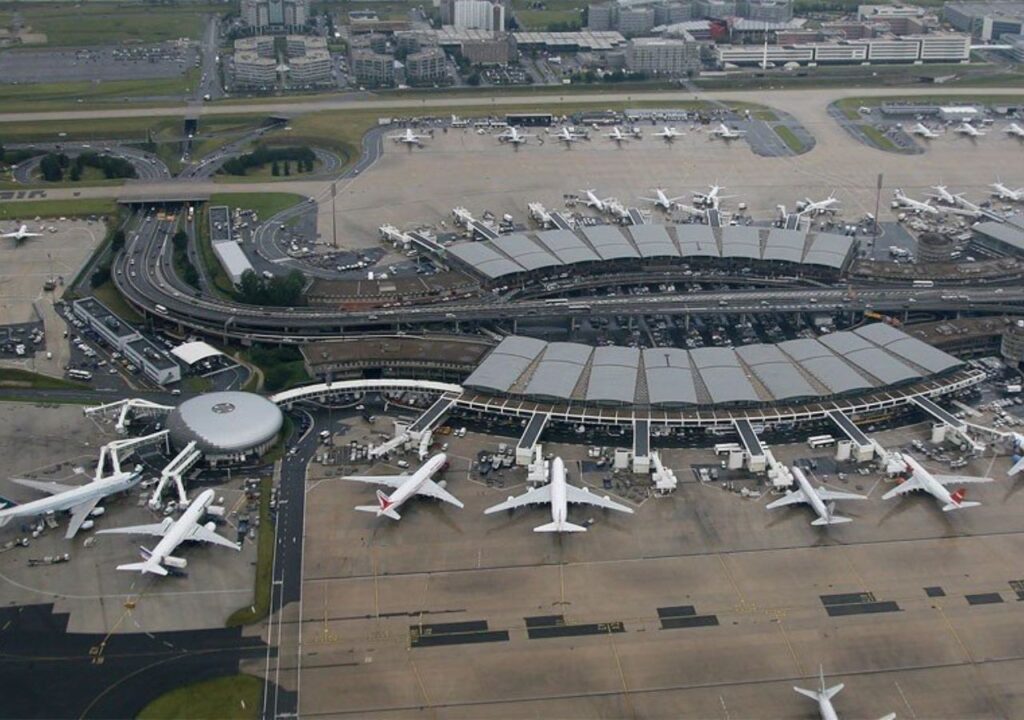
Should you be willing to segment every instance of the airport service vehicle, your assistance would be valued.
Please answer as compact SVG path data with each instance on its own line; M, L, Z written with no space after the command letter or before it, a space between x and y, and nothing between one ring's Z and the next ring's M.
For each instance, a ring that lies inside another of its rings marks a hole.
M385 476L344 476L345 480L383 485L396 489L389 496L378 489L376 493L378 505L356 506L357 511L373 513L378 517L384 516L396 521L402 518L396 510L412 497L419 495L447 502L459 508L464 507L463 503L446 491L442 485L433 481L432 477L447 464L447 456L443 453L439 453L430 458L411 475Z
M819 517L811 522L814 527L852 522L851 518L835 515L835 501L840 500L867 500L866 496L853 493L835 491L822 487L815 488L808 479L801 468L793 467L792 472L798 484L798 490L788 492L785 496L767 505L766 509L770 510L789 505L803 503L809 505Z
M0 527L6 525L11 519L19 517L32 517L55 512L69 511L71 515L65 536L68 540L73 538L90 516L97 517L103 514L105 508L97 507L102 498L129 490L140 482L143 468L139 467L130 472L119 472L105 478L99 478L81 486L67 485L55 482L12 478L12 482L49 494L51 496L22 504L11 504L0 511Z
M230 541L216 533L214 522L201 524L200 520L210 510L214 497L214 489L207 489L195 498L177 521L166 517L162 523L131 526L101 530L96 534L141 534L162 537L152 551L142 546L141 551L143 562L118 565L116 569L126 571L137 571L143 574L151 573L163 576L170 574L166 567L185 569L188 560L171 555L182 542L189 541L212 543L240 551L241 545Z
M796 692L817 702L821 720L840 720L832 704L831 699L845 687L843 683L830 687L826 687L823 668L819 668L820 686L819 690L810 690L793 686ZM895 720L895 713L890 713L878 720Z
M835 438L831 435L820 435L818 436L810 436L807 442L810 449L815 449L833 446L836 442Z
M484 514L491 514L505 510L510 510L530 504L549 503L552 522L534 528L534 532L585 532L587 528L567 521L567 503L586 504L632 514L632 509L613 501L607 496L598 496L583 488L576 487L567 483L564 462L559 456L552 460L550 482L546 485L529 491L517 497L511 496L506 501L486 509Z
M0 235L0 238L8 239L12 239L19 243L27 239L34 237L38 237L42 235L42 233L36 232L29 232L27 224L23 224L16 230Z
M960 484L993 482L992 478L949 475L935 475L924 468L909 453L889 453L887 464L887 470L890 475L904 478L901 483L883 495L881 499L888 499L917 490L922 490L930 494L941 503L944 512L982 505L979 501L964 501L967 492L964 488L960 488L951 493L946 486Z
M652 203L666 212L670 212L680 200L686 196L670 197L667 196L663 188L652 188L656 197L640 197L639 199Z
M414 145L422 147L422 141L429 138L427 136L415 134L410 128L406 128L404 132L398 135L389 136L389 139L397 143L405 144L410 147Z

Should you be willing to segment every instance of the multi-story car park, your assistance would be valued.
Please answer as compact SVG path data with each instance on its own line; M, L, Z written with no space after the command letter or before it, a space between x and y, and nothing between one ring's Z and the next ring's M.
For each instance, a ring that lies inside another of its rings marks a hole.
M111 346L139 367L148 378L159 385L165 385L177 382L181 379L180 366L160 348L143 336L140 332L124 321L102 303L94 298L88 297L74 301L73 306L74 313Z

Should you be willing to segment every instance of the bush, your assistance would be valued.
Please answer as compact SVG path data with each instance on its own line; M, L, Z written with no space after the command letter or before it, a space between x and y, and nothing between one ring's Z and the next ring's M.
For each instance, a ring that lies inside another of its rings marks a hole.
M303 146L293 147L271 147L261 146L252 152L231 159L224 163L220 171L225 174L243 176L251 169L262 167L268 164L272 164L272 175L277 175L281 172L280 163L284 163L283 175L290 175L290 162L295 161L300 171L304 166L312 170L316 159L315 153L308 147ZM278 172L273 172L276 167Z

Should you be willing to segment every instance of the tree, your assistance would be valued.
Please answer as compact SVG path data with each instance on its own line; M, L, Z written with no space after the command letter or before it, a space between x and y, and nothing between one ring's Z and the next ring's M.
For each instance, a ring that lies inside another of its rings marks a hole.
M57 156L51 153L44 156L40 162L40 171L44 180L48 182L57 182L63 179L63 171L61 167L60 162Z
M474 71L467 79L467 84L471 86L479 86L481 83L481 76L478 71Z
M76 163L71 166L69 177L70 181L79 181L81 178L82 171L80 163Z
M186 232L182 230L178 230L172 238L172 245L176 251L183 252L186 250L188 242L188 236Z
M121 250L124 246L126 238L123 229L118 229L113 234L111 238L111 247L114 252Z
M272 176L276 177L280 175L280 168L278 162L274 161L272 165L271 172Z
M110 280L111 274L109 266L98 266L90 278L90 284L93 289L98 288Z
M286 176L290 176L291 174L291 166L290 161L285 160L284 165L284 175Z

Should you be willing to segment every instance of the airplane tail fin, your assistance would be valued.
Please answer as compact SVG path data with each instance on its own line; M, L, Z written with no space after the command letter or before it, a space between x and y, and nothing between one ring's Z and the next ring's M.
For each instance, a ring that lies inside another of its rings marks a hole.
M972 507L980 506L982 504L977 501L967 501L956 504L947 504L941 509L945 512Z
M953 510L978 506L982 503L974 501L965 501L966 493L966 488L959 488L950 495L952 502L942 507L944 512L949 512Z
M834 525L852 522L852 519L844 516L832 515L826 518L818 518L810 523L814 526Z
M170 573L160 563L147 559L142 562L118 565L116 570L133 571L137 571L143 574L150 573L166 576Z
M819 699L819 692L812 690L801 688L794 686L793 689L798 693L816 701L820 700Z
M826 689L821 693L828 699L831 699L837 694L844 688L844 684L841 683Z
M385 493L378 489L376 495L379 504L375 506L355 506L356 511L375 513L378 517L383 515L393 520L400 520L401 516L392 508L393 503Z
M1008 475L1012 477L1024 470L1024 457L1019 458L1008 472Z
M534 532L558 533L565 532L586 532L586 528L579 525L567 522L551 522L534 528Z

